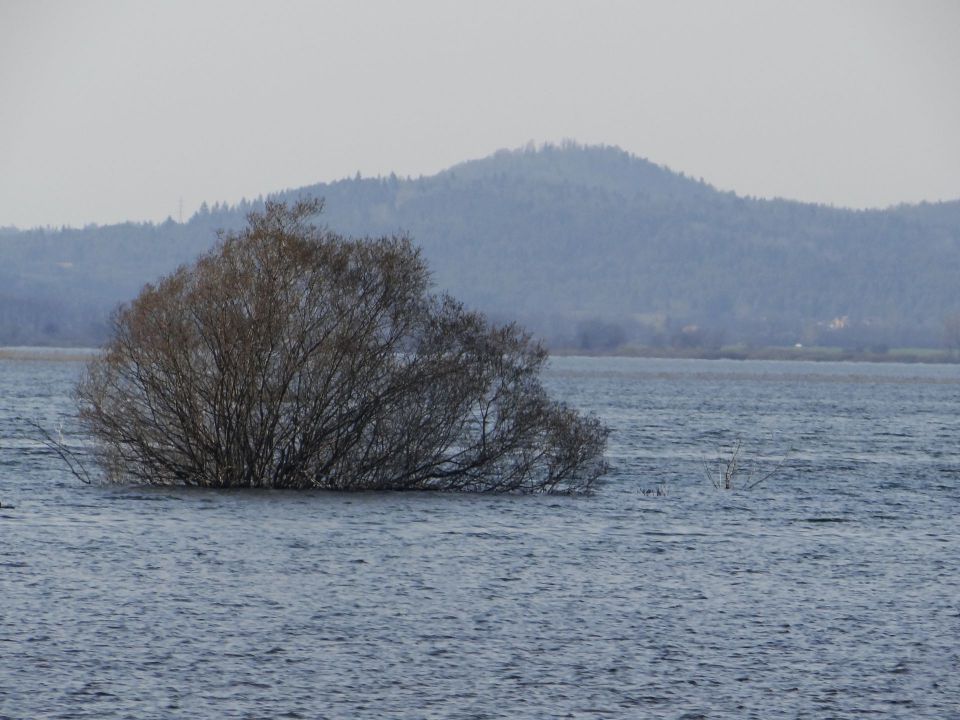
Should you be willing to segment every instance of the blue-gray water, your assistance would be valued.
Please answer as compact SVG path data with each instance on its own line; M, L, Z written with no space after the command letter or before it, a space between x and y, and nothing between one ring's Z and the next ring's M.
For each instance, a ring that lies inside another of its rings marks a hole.
M70 388L81 366L70 362L0 361L0 673L1 718L855 718L960 718L960 367L560 358L546 378L556 394L607 419L612 428L610 481L591 497L504 497L457 495L181 491L83 486L21 429L19 418L38 418L51 427L71 409ZM736 482L761 475L792 449L778 473L755 490L718 491L704 475L702 462L739 437L748 463ZM666 496L642 494L661 486Z

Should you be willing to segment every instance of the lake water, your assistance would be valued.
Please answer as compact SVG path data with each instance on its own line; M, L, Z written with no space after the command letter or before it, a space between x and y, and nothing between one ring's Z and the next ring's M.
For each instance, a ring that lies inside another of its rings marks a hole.
M555 394L606 419L613 428L609 455L614 467L607 483L590 497L229 492L84 486L24 430L22 418L37 418L53 429L63 417L66 442L73 442L70 391L82 365L74 362L0 360L0 718L886 718L960 718L960 366L929 366L558 358L545 378ZM776 474L754 490L718 490L705 475L703 463L740 438L745 465L735 484L758 478L788 456Z

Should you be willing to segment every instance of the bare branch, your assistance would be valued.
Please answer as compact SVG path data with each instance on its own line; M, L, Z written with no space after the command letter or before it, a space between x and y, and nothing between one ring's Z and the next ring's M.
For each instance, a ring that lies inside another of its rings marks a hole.
M28 419L23 421L35 431L38 440L45 446L57 454L74 476L85 484L92 484L92 478L85 466L78 456L62 442L62 434L58 430L58 436L54 437L40 422L32 419Z
M731 447L728 456L718 449L716 460L716 470L712 469L707 460L701 461L705 478L717 489L731 490L735 489L735 480L740 474L743 466L741 459L743 447L742 439L738 438ZM754 481L755 471L751 470L746 479L742 484L743 489L751 490L777 474L786 461L792 451L791 448L772 469Z

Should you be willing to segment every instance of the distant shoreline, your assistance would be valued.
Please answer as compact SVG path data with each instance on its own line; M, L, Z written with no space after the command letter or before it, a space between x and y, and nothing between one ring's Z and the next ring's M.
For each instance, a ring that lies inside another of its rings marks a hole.
M960 364L960 354L938 349L910 348L894 348L884 352L826 347L766 347L746 348L738 345L716 349L690 348L666 348L639 346L626 346L617 349L604 351L578 348L550 348L550 354L556 357L568 357L572 356L670 359L803 361L812 362L852 362L930 364ZM0 360L29 361L83 362L91 359L101 352L100 348L72 347L13 346L0 348Z
M100 352L100 348L73 347L75 348L32 346L12 346L10 347L0 347L0 360L35 361L84 362L95 356Z
M960 364L960 354L944 350L919 348L895 348L884 351L859 350L828 347L763 347L747 348L740 345L716 349L694 348L666 348L639 346L626 346L608 351L588 350L573 348L556 348L550 350L551 355L558 357L572 356L677 359L771 360L778 361L839 362L903 363L910 364Z

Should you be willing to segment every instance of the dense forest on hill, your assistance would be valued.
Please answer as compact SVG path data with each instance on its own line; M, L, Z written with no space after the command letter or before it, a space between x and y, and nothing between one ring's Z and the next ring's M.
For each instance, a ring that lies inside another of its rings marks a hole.
M960 314L960 201L859 211L781 200L761 200L738 196L612 148L569 145L505 151L422 178L356 178L279 192L273 197L321 196L327 208L318 221L346 234L409 233L422 248L433 270L436 285L498 318L518 318L557 346L602 350L628 343L706 348L724 343L833 345L879 349L896 345L935 346L955 342L949 330ZM104 338L111 307L134 296L141 286L212 246L217 228L237 228L258 201L204 207L185 223L127 224L76 229L0 230L0 344L91 344Z

